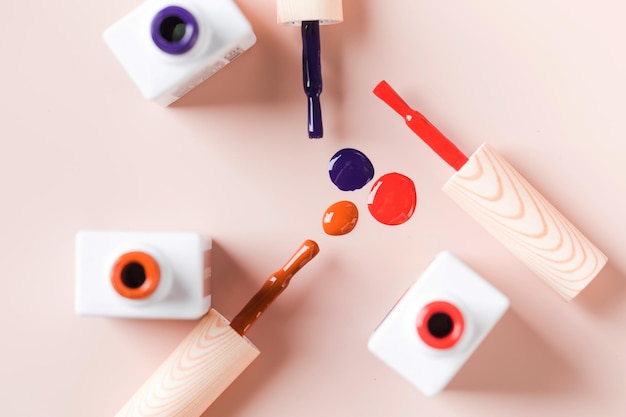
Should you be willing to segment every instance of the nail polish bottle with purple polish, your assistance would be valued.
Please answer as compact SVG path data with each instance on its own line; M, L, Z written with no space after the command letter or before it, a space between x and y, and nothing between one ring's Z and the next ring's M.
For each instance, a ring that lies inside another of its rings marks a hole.
M164 106L171 104L231 62L256 43L256 37L249 22L233 0L147 0L111 26L103 34L104 40L141 92L146 98Z

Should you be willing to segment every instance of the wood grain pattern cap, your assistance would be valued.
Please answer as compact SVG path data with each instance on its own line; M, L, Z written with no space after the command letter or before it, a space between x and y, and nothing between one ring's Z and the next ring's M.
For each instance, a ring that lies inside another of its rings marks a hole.
M594 279L607 262L607 257L592 243L518 172L490 146L483 144L469 159L467 163L444 185L443 190L448 195L498 240L555 290L566 300L572 299Z
M343 15L342 0L277 0L277 11L278 23L282 25L297 25L304 21L318 21L322 24L331 24L343 22Z
M115 417L200 417L213 402L249 365L259 354L258 349L246 338L241 336L232 329L226 319L212 308L199 322L171 354L123 407Z

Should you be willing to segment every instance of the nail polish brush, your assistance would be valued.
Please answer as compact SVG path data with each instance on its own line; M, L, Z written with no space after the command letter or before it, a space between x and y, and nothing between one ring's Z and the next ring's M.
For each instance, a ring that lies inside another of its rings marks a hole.
M457 171L442 188L455 202L566 300L572 299L594 279L607 262L607 257L593 244L516 170L488 144L484 143L469 158L420 113L410 107L386 81L382 81L373 89L373 93L404 118L406 125L435 151L441 158Z
M302 62L303 84L308 103L308 138L323 138L323 128L320 95L322 91L320 25L338 23L343 21L342 0L277 0L278 23L282 25L300 25L302 40Z
M218 311L211 309L199 322L179 345L115 416L118 417L199 417L228 386L247 368L260 352L245 336L251 327L269 306L285 289L294 275L305 265L319 253L318 244L311 240L306 240L282 268L271 275L261 288L233 319L230 324Z

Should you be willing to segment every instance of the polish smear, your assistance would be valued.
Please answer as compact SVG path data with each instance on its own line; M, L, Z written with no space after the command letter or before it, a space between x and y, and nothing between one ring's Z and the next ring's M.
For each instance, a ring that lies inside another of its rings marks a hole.
M374 169L373 165L367 156L360 151L352 148L344 148L336 153L331 159L329 163L329 174L332 182L342 191L352 191L360 189L373 179L374 175Z
M354 229L358 220L358 209L351 201L339 201L330 206L325 212L322 222L324 231L329 235L337 236L349 233Z
M399 173L388 173L379 178L373 186L368 197L368 208L373 217L378 221L386 225L399 225L409 220L413 214L416 206L417 200L415 185L411 179Z

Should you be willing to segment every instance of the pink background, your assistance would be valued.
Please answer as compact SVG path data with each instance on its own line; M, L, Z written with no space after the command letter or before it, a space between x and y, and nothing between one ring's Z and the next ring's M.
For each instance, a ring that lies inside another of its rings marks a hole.
M249 52L168 109L145 101L100 38L103 30L138 4L138 0L85 1L63 0L51 2L4 2L0 38L2 52L0 182L2 193L0 252L3 288L0 297L1 355L0 414L11 417L111 417L195 323L182 321L145 321L79 317L73 314L73 236L80 229L192 230L214 238L214 306L229 319L306 238L317 240L322 250L248 335L263 353L204 415L211 416L479 416L619 416L626 414L626 196L626 126L626 55L624 51L626 7L615 1L497 0L396 2L344 0L345 23L322 29L325 137L317 142L306 139L305 97L301 87L299 30L275 25L275 3L270 0L242 0L238 3L253 25L259 41ZM469 154L484 141L493 145L609 257L607 269L569 305L496 242L439 190L452 172L370 90L384 78ZM366 351L366 341L379 322L438 251L448 249L511 297L511 309L442 395L428 400ZM340 192L328 179L327 164L332 154L344 147L358 148L370 157L379 175L397 170L415 180L419 201L414 218L393 228L376 222L365 208L369 187L350 193ZM361 218L353 233L338 238L323 234L321 216L329 205L344 198L360 208Z

